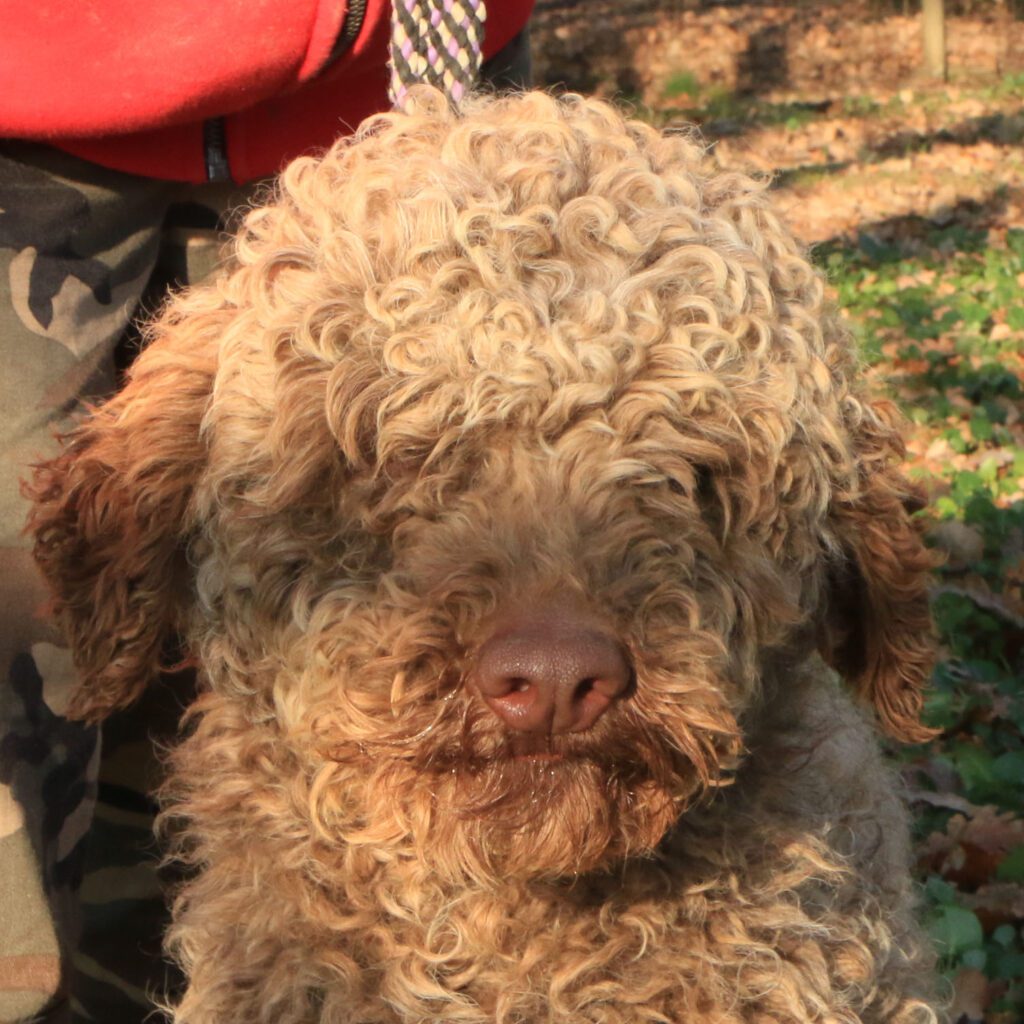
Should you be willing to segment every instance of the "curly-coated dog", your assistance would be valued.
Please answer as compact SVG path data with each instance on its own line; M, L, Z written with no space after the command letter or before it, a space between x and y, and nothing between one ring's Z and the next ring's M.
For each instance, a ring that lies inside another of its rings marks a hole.
M285 171L273 202L249 213L227 274L170 302L123 391L74 430L61 457L36 473L33 530L82 674L72 712L93 720L134 699L177 634L201 666L203 686L172 764L167 796L177 852L194 870L177 898L169 945L190 979L173 1018L180 1024L663 1022L694 1024L932 1022L929 958L912 921L906 821L862 703L893 737L921 739L918 711L931 656L925 586L931 560L912 517L919 499L900 474L898 418L859 384L852 342L823 304L823 285L752 179L711 170L697 141L627 120L601 102L536 94L472 101L458 114L425 88L407 113L377 116L321 159L301 159Z

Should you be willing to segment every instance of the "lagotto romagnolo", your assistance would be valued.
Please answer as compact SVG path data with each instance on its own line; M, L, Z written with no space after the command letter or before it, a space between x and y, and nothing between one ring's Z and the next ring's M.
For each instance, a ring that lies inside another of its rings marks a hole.
M456 114L436 91L420 89L407 113L376 116L322 157L292 163L269 203L249 213L222 276L169 301L121 393L85 418L34 480L36 549L81 671L72 713L94 721L140 694L175 634L200 665L200 688L163 794L171 852L191 867L167 941L190 982L173 1015L177 1024L656 1024L930 1024L931 957L914 923L905 815L873 729L913 741L931 656L925 585L931 560L912 517L920 498L900 473L899 417L866 393L850 338L823 302L823 284L773 210L762 182L711 168L699 140L627 120L604 102L534 93L470 101Z

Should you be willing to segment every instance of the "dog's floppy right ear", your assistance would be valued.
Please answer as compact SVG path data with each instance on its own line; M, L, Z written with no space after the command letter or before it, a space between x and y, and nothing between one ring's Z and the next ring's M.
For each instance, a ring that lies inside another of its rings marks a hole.
M139 355L122 392L92 412L63 439L63 452L53 460L38 466L25 492L35 503L27 525L34 538L34 555L54 593L53 609L71 646L79 678L68 708L69 717L95 721L135 699L160 668L161 652L179 626L187 603L186 549L189 504L206 456L199 428L212 391L220 323L213 310L190 316L186 298L170 309L153 330L151 344Z
M858 481L857 491L834 502L833 515L837 536L844 550L845 562L834 575L824 650L827 659L875 709L880 725L890 735L905 742L923 742L936 734L920 722L924 691L935 659L927 585L938 560L924 545L921 524L912 517L925 506L922 491L906 479L898 466L904 454L899 416L891 402L878 401L862 405L862 420L854 436Z

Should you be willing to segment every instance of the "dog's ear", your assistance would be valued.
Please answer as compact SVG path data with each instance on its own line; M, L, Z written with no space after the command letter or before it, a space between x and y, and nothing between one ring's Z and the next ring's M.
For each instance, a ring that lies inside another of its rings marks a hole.
M25 489L34 504L27 527L34 536L34 557L51 585L55 613L72 648L79 679L68 709L69 716L94 722L136 698L160 668L162 651L173 640L185 609L188 512L195 482L205 461L199 427L210 396L216 364L216 340L209 316L181 317L169 312L154 329L152 342L137 359L124 390L94 411L64 438L61 455L39 466Z
M827 659L874 707L883 730L906 743L928 740L935 733L920 723L923 695L934 661L934 646L928 600L928 580L937 560L923 544L921 523L913 515L925 506L921 491L904 477L897 465L905 451L898 427L900 417L890 402L863 404L863 415L854 435L858 482L849 493L838 495L833 507L833 526L845 557L832 573L823 651Z

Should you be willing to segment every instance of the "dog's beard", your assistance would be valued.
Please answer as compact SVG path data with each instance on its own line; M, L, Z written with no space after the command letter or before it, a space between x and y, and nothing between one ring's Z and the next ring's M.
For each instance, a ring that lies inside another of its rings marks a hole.
M682 803L680 795L651 778L589 760L576 758L558 761L514 760L472 772L456 773L451 785L441 787L438 812L452 815L435 833L434 856L461 870L482 868L495 878L564 878L608 867L630 856L651 852L677 817Z
M465 720L460 736L420 747L411 757L394 759L377 773L382 799L399 803L415 835L415 847L438 874L456 880L500 884L504 881L565 878L612 867L626 858L651 853L682 812L706 787L716 784L719 759L708 738L677 743L630 716L612 714L586 734L533 738L510 735L491 720Z

